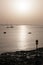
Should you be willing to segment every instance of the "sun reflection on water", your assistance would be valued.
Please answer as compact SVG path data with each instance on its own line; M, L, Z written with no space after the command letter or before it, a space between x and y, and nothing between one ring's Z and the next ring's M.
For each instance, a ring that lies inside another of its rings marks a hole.
M19 46L20 49L25 49L25 45L27 44L25 44L26 38L26 29L27 31L26 26L23 26L23 25L19 27L19 43L20 41Z

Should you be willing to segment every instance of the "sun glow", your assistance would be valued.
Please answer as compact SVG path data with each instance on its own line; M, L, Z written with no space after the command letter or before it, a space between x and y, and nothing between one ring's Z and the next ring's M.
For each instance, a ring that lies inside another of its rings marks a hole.
M15 0L14 2L10 2L9 6L10 4L10 9L13 11L15 11L19 13L26 13L31 11L32 7L32 2L30 0L29 2L26 0L17 0L19 1Z
M28 3L27 5L26 1L21 1L17 3L16 7L17 11L23 13L27 11L28 9ZM17 7L17 5L18 5L18 6Z

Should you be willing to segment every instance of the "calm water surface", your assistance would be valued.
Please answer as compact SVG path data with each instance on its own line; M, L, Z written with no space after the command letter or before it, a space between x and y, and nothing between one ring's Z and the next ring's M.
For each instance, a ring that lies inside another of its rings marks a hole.
M14 28L6 28L7 26L6 25L4 26L0 25L0 54L1 52L5 52L9 51L7 52L11 51L24 50L28 50L35 49L36 48L35 44L35 40L39 39L37 40L39 40L39 46L37 47L43 47L43 26L36 26L22 25L13 25ZM6 34L5 34L2 32L6 32Z

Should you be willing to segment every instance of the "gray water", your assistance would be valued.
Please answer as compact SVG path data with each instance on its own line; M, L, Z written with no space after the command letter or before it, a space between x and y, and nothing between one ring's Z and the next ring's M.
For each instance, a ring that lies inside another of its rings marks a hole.
M9 52L10 51L11 52L21 50L31 50L36 48L35 41L35 40L39 40L39 44L38 47L43 47L43 26L38 26L24 25L13 25L14 28L6 28L10 25L0 25L0 53L5 52ZM3 33L6 32L6 34Z

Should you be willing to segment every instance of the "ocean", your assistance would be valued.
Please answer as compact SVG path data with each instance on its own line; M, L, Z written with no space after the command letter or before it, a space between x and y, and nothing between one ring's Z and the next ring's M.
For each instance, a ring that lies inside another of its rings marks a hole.
M31 50L36 49L36 40L40 41L38 42L39 44L38 43L38 48L43 47L43 26L39 26L35 25L36 26L32 25L0 25L0 53L7 52L11 52L23 50L29 50L27 51Z

